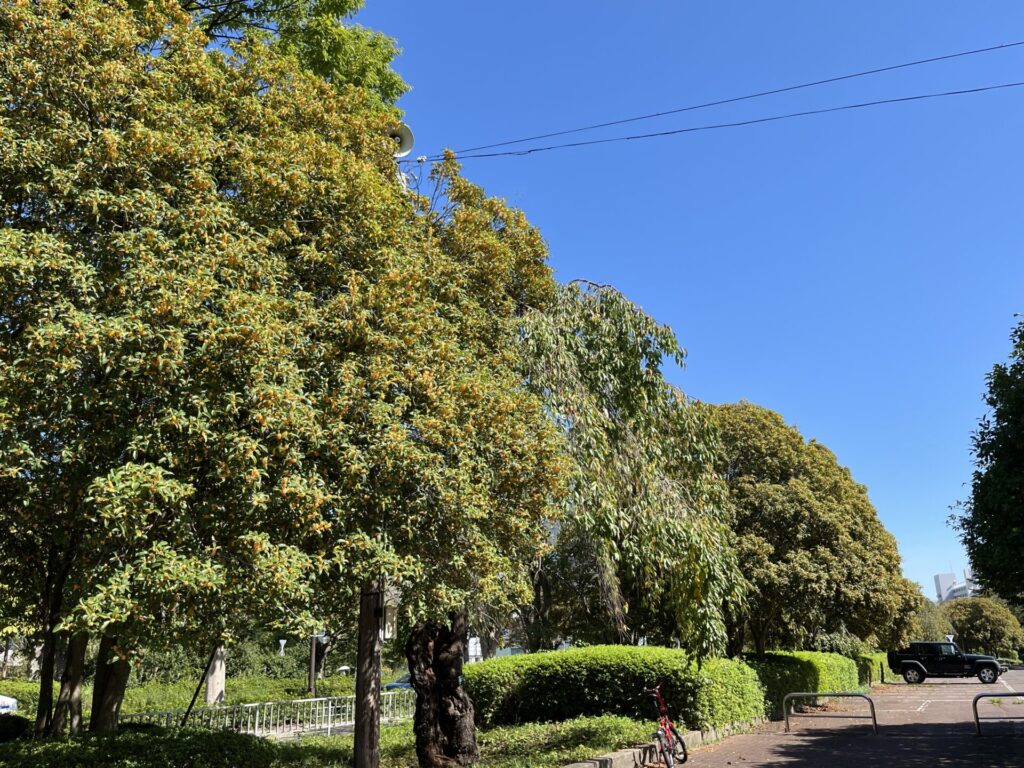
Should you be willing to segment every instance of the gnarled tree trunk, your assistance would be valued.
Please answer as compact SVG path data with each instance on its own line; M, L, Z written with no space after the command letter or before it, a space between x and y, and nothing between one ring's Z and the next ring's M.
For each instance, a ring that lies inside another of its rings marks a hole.
M479 761L479 752L475 737L474 708L471 700L461 685L464 646L467 641L467 625L465 612L450 615L451 627L432 621L417 623L412 630L405 649L413 686L417 694L414 723L417 758L421 768L448 768L470 765Z
M96 673L92 701L92 709L89 727L90 732L99 733L113 732L117 730L118 717L130 670L129 662L119 654L116 660L110 661L116 647L116 639L104 634L101 640L96 663Z
M50 736L62 736L66 728L71 736L80 735L82 730L82 715L81 692L88 635L83 632L75 634L69 639L64 669L61 678L61 685L54 716L49 729Z

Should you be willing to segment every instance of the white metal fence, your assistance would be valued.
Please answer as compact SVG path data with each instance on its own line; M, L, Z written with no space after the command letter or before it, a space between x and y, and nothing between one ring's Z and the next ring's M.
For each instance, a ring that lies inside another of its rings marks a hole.
M280 738L300 735L307 732L325 732L350 730L355 721L355 696L341 696L320 698L256 703L192 709L186 727L213 729L227 729L246 734ZM380 693L380 714L382 722L394 722L413 718L415 703L415 692L411 689ZM171 710L120 715L120 723L148 724L170 727L180 726L186 710Z

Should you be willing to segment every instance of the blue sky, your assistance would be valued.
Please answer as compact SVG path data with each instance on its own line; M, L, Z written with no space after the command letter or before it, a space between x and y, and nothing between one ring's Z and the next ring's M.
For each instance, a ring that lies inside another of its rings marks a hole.
M866 485L881 518L900 543L905 573L934 597L933 574L966 567L966 557L947 521L950 506L968 494L971 434L983 412L984 376L1007 353L1014 311L1024 312L1024 220L1022 215L1024 92L1021 88L649 140L507 158L466 160L466 175L525 211L546 237L559 279L582 277L613 284L676 332L690 354L685 371L670 370L670 379L692 396L717 403L746 399L778 411L807 436L819 439ZM456 149L658 111L943 54L1024 40L1024 4L1017 2L638 2L517 2L371 0L356 21L396 37L404 51L396 66L414 88L400 103L417 138L413 155ZM595 132L595 137L664 130L879 99L1024 80L1024 47Z

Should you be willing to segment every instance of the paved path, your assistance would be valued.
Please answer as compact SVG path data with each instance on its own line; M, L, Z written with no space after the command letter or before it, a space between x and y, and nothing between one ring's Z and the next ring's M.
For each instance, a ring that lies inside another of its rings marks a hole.
M1024 671L1010 671L993 685L986 686L974 679L930 679L919 685L894 684L876 687L871 694L876 706L879 736L871 735L870 720L820 719L801 717L791 720L792 733L784 733L782 723L771 723L755 733L732 737L722 743L694 749L687 767L768 766L839 768L903 768L1024 768L1024 692L1019 698L1013 692L1024 691ZM983 701L978 705L981 718L1014 715L1022 720L982 721L983 736L976 736L971 703L975 694L982 693L1006 693L998 702ZM868 714L867 702L847 699L827 714Z

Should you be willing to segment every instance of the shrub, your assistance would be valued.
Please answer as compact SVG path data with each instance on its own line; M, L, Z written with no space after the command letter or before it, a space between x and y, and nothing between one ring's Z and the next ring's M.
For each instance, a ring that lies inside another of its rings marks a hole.
M0 681L0 695L12 697L18 701L18 714L30 719L34 720L37 711L40 685L39 681L5 679ZM54 683L53 688L55 701L59 690L59 685Z
M0 745L0 765L24 768L82 768L89 766L112 768L343 768L353 765L352 736L313 737L278 742L226 732L183 731L156 729L146 733L126 733L111 737L87 737L65 741L29 740ZM480 733L481 768L554 768L649 740L652 725L612 716L582 718L558 724L536 724L498 728ZM412 723L380 729L380 768L405 768L416 763Z
M556 652L524 655L491 660L465 668L468 690L475 703L478 721L485 725L568 720L576 717L610 714L652 721L657 713L650 698L643 691L659 682L673 718L691 728L713 727L763 717L763 692L753 671L741 661L715 660L698 669L681 651L655 647L596 646Z
M883 681L880 671L880 664L882 669L887 669L887 658L885 653L881 652L875 653L865 653L858 655L855 659L858 675L858 682L861 687L870 688L871 685L879 683Z
M755 671L765 691L764 707L771 717L781 717L783 697L789 692L853 692L859 689L857 666L853 660L837 654L801 651L795 652L769 652L762 660L748 659L748 663Z

